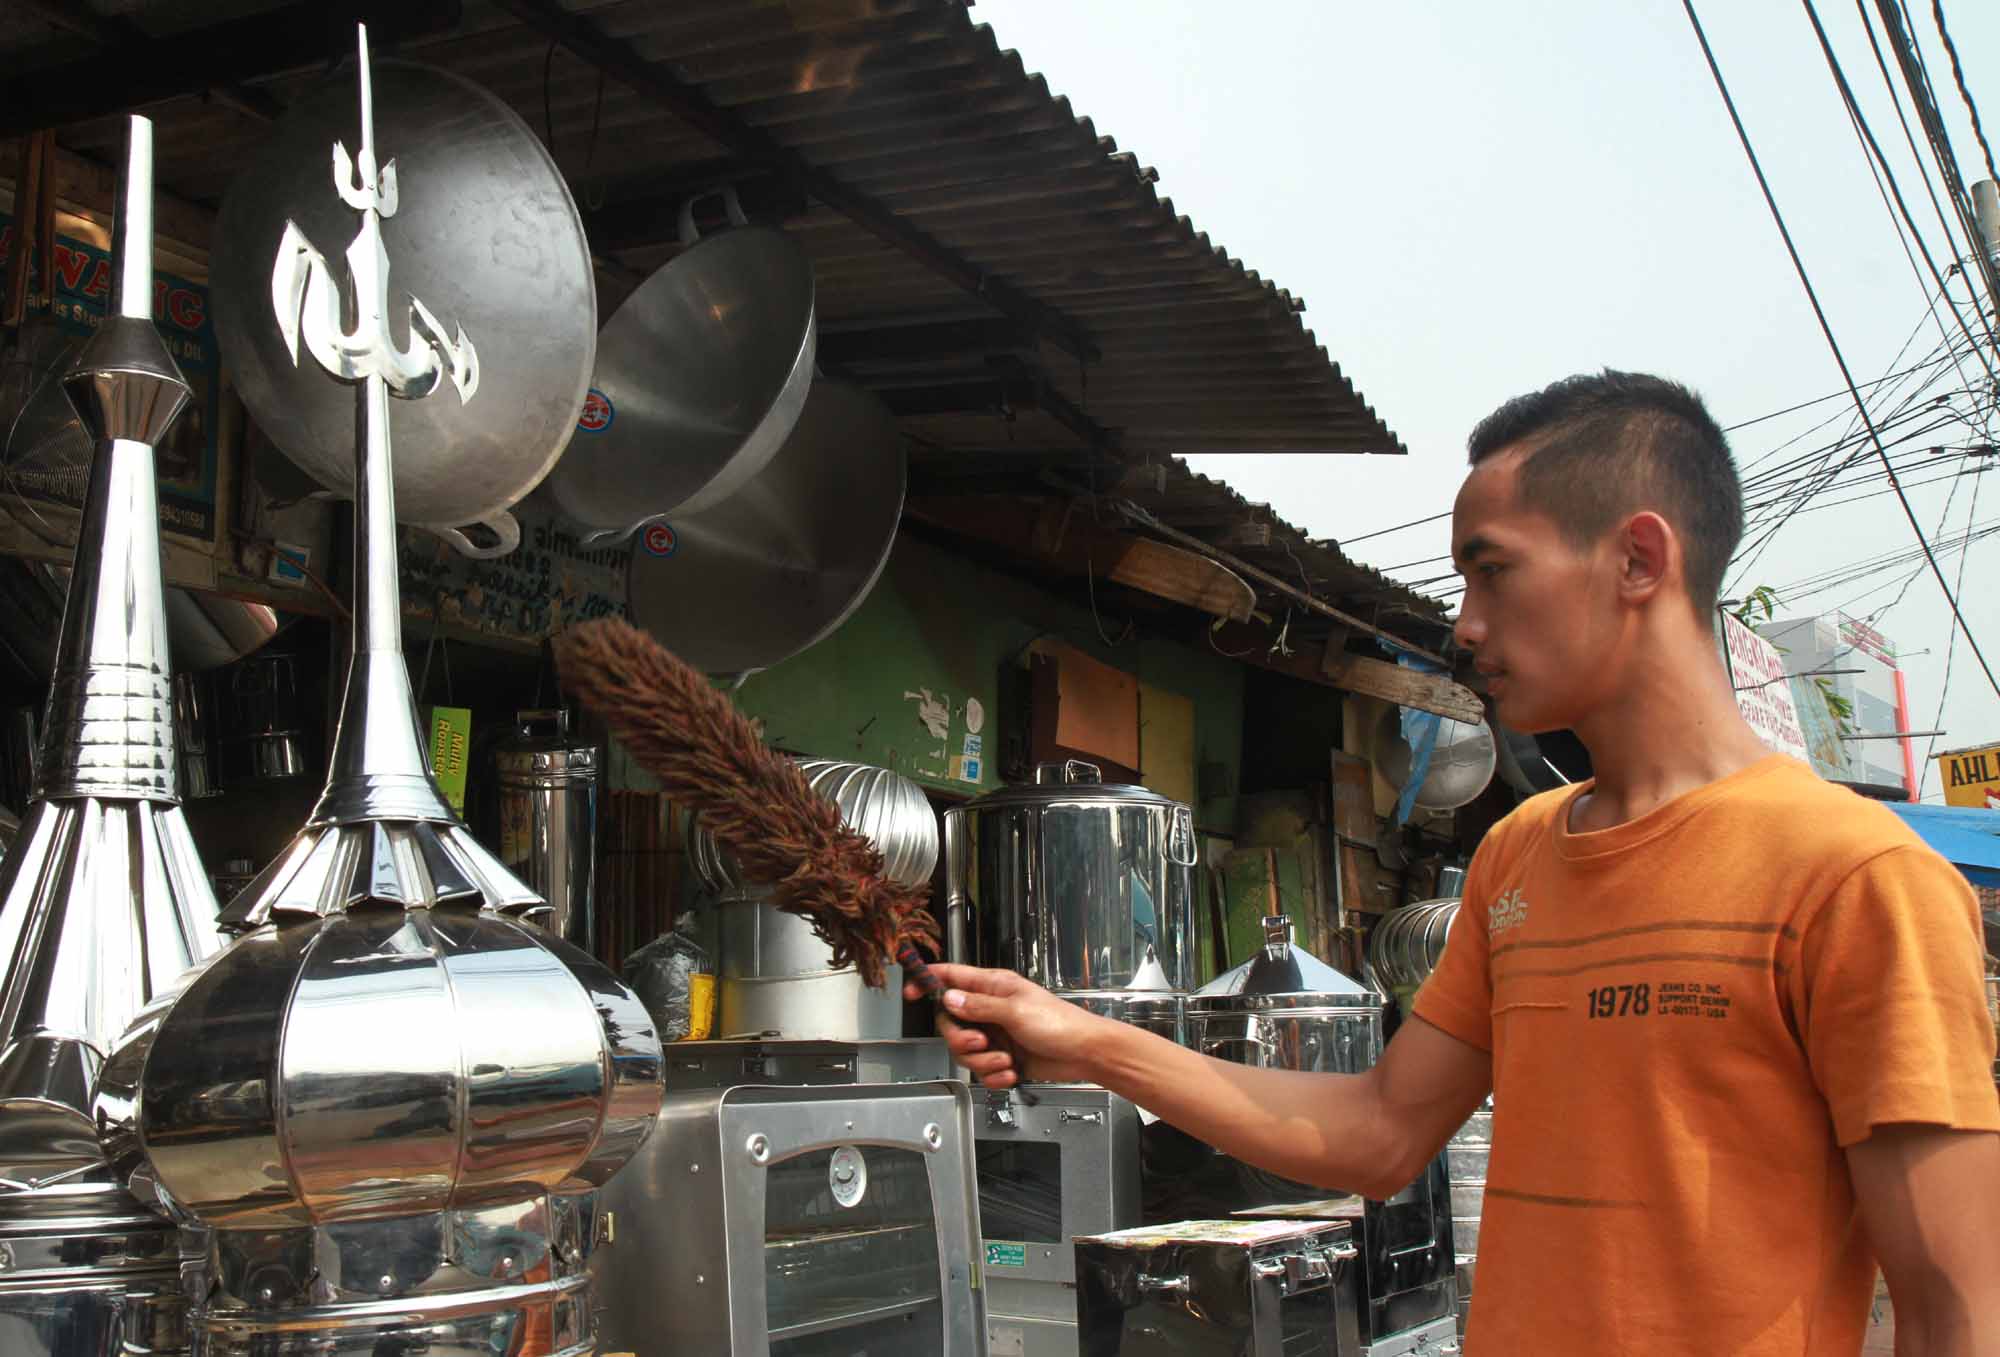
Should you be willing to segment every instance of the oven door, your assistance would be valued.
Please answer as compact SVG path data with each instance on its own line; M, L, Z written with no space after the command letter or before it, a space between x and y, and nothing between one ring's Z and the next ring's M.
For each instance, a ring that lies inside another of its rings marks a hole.
M1011 1092L985 1091L975 1095L974 1109L985 1276L994 1289L988 1304L998 1307L1010 1281L1075 1284L1073 1237L1127 1228L1139 1223L1138 1119L1134 1104L1106 1090L1089 1086L1036 1085L1037 1105L1024 1105Z
M974 1357L981 1351L984 1317L976 1263L977 1205L971 1173L970 1102L962 1084L925 1084L831 1088L740 1087L725 1094L718 1115L723 1170L731 1345L736 1357L866 1357L887 1351Z

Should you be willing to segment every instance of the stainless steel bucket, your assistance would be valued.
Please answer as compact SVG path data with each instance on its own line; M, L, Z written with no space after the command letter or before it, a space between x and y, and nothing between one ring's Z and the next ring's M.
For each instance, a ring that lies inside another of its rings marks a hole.
M1152 991L1114 990L1110 991L1071 991L1062 993L1059 997L1088 1011L1152 1032L1178 1044L1185 1044L1185 995Z

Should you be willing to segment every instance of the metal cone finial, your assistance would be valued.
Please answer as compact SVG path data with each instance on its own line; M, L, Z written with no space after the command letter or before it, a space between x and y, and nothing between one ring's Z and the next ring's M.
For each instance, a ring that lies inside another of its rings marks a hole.
M359 149L335 141L331 159L333 189L360 217L359 229L345 251L353 322L346 323L341 282L332 264L293 221L287 221L274 262L270 289L277 324L295 364L304 352L333 378L356 385L357 418L353 636L350 668L325 786L302 834L225 910L224 925L233 930L255 927L275 915L333 914L370 901L406 907L451 903L532 912L549 908L475 841L448 805L429 770L402 643L389 399L423 400L448 379L463 404L478 392L477 350L461 328L449 331L419 298L408 298L408 340L399 346L390 327L390 265L380 226L400 205L395 161L377 158L366 25L357 25L360 97Z
M8 1284L0 1289L0 1326L9 1354L43 1357L114 1339L103 1351L185 1352L185 1322L174 1227L148 1213L106 1165L94 1126L93 1088L116 1041L135 1017L220 947L214 898L178 802L154 450L190 393L152 322L152 126L133 116L114 208L112 289L108 314L63 381L94 446L36 771L37 788L0 875L0 1227Z

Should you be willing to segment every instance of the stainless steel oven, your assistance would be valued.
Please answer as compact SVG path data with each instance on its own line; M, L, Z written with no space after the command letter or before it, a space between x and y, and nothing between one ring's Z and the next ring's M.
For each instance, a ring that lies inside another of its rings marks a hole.
M1086 1085L1036 1085L1037 1102L1028 1106L1010 1092L981 1090L973 1095L991 1357L1073 1357L1077 1353L1074 1237L1125 1229L1140 1221L1139 1116L1133 1103L1104 1089Z
M657 1130L635 1159L602 1190L613 1237L592 1259L604 1315L602 1351L646 1357L728 1354L732 1357L877 1357L885 1352L975 1357L984 1352L984 1301L979 1289L978 1228L970 1097L962 1083L937 1083L688 1089L669 1093Z

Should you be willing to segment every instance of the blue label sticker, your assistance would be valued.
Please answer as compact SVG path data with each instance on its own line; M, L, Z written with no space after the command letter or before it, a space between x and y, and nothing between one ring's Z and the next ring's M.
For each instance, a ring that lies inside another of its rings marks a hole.
M967 756L977 757L983 754L983 737L976 734L966 733L962 739L962 753Z
M970 783L978 783L981 779L982 760L976 757L963 757L961 761L961 780Z

